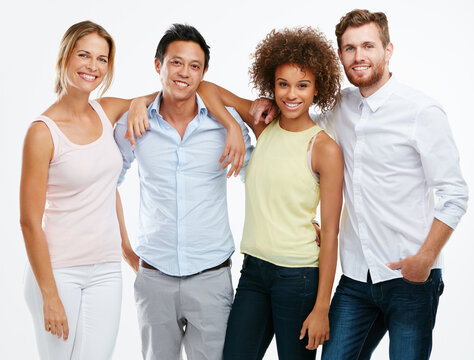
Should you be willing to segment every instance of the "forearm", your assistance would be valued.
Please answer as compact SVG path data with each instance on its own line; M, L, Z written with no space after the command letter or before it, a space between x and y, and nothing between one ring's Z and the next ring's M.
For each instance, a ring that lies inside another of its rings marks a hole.
M428 266L431 267L434 263L439 255L442 249L447 242L453 231L453 229L444 223L439 220L434 218L431 228L425 241L420 249L417 254L419 256L426 260Z
M116 191L116 209L120 232L121 238L121 243L122 251L125 255L131 251L133 251L131 246L126 228L124 217L123 209L121 201L121 198L118 189Z
M22 230L27 254L32 270L38 284L43 299L57 297L58 293L52 269L49 251L45 235L39 224L34 225L29 223L22 223Z
M233 107L239 114L247 125L253 128L253 118L250 116L249 111L251 105L251 101L239 97L227 90L215 84L205 81L203 81L198 89L199 94L203 100L210 114L218 120L225 127L229 130L229 126L239 126L235 120L225 107L226 106Z
M318 309L322 311L328 311L330 303L335 274L337 263L337 231L329 231L324 229L324 226L321 230L321 244L319 256L319 277L317 297L314 309Z

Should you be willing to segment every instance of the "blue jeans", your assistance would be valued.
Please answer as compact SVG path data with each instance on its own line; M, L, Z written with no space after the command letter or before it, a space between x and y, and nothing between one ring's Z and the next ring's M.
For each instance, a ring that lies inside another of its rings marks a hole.
M246 255L243 264L235 298L229 318L224 348L224 360L261 360L275 333L279 360L315 359L316 351L304 349L308 342L307 336L299 341L300 330L304 321L314 307L318 284L319 269L310 267L292 268L278 266L251 256Z
M426 281L422 283L414 283L401 278L373 284L369 273L367 283L356 281L343 275L333 297L329 314L330 326L330 339L324 343L322 356L322 360L361 360L370 359L372 353L388 329L390 341L389 351L391 360L416 360L429 359L432 345L432 331L434 327L439 298L444 288L440 269L433 269Z

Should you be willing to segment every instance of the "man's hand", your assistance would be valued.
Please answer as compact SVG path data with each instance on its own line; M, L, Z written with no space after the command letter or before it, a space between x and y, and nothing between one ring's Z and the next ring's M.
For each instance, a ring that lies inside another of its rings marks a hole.
M223 162L221 169L225 169L229 164L232 164L227 174L227 179L234 174L234 176L237 176L242 168L244 163L244 159L246 150L242 132L240 126L238 125L230 127L227 131L227 136L224 151L219 161L221 163Z
M267 98L260 98L253 101L250 108L249 112L251 116L253 116L255 124L258 124L259 122L263 122L266 124L268 124L278 115L279 111L278 107L274 103L273 101Z
M312 224L316 232L316 236L315 240L318 246L322 245L321 244L321 242L320 235L321 229L318 223L316 222L312 222Z
M148 114L147 108L145 100L141 98L136 99L132 100L129 110L127 121L127 131L124 136L125 139L128 139L132 147L135 147L135 137L139 138L149 129Z
M315 349L329 339L329 326L328 311L320 311L313 309L304 322L302 328L300 332L300 340L302 340L307 332L308 334L308 343L305 349L311 350Z
M397 262L392 262L387 264L388 267L393 270L397 270L400 269L403 277L407 280L413 282L423 282L427 280L430 274L432 263L429 258L420 254L415 254L417 255L409 256Z

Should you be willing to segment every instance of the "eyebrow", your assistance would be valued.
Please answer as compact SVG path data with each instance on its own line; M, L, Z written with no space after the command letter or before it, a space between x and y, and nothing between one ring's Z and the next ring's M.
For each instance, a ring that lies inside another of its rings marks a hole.
M186 60L182 57L178 55L174 55L176 56L170 56L170 60L173 59L178 59L183 61ZM201 65L202 65L202 62L198 59L194 59L189 61L192 63L197 63Z
M297 82L306 82L311 83L311 81L306 79L302 79L304 80L300 80ZM275 79L278 80L289 81L284 78L278 77L280 78Z
M79 50L76 51L79 52L83 52L90 55L92 53L88 52L90 51L84 50L79 49ZM108 56L106 55L100 55L97 57L103 57L108 58Z

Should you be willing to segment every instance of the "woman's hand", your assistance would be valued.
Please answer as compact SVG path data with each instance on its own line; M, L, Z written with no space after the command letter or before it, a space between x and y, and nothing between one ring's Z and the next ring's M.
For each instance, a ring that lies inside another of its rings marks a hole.
M147 104L146 99L142 98L137 98L132 100L127 118L127 131L124 137L126 139L128 139L132 147L135 147L135 137L140 138L146 131L149 127L148 115Z
M52 335L55 335L59 338L63 337L64 341L68 339L69 332L68 323L65 311L62 303L59 297L57 295L49 299L43 299L44 325L46 331L51 332Z
M135 273L136 274L138 273L139 265L139 256L135 253L131 247L127 250L123 250L122 253L124 259L129 265Z
M316 349L320 345L322 345L325 341L329 339L329 326L328 311L319 310L315 308L308 316L304 322L300 334L300 340L302 340L307 332L308 334L308 343L306 347L308 350L312 350Z
M232 126L227 129L227 136L224 150L219 160L219 164L223 162L221 169L225 169L229 164L232 164L227 174L228 179L231 175L237 176L243 167L246 149L245 144L243 137L242 131L239 125L235 125L237 126Z

